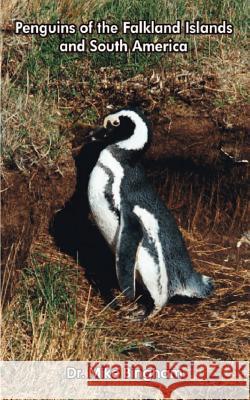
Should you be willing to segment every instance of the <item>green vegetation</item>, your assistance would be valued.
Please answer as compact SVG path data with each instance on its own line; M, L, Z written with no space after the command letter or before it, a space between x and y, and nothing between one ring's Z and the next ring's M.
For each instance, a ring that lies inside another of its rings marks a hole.
M58 128L59 115L58 114L58 109L53 99L46 98L40 93L33 95L28 92L31 90L27 81L26 92L19 87L15 88L10 85L6 89L6 80L3 89L3 103L8 106L3 109L3 127L2 154L5 164L10 168L17 168L24 172L31 167L44 165L48 168L56 168L59 161L64 152L63 147L65 139L60 136ZM27 71L27 80L29 75Z
M33 269L29 268L23 270L22 275L21 284L22 288L20 302L23 306L23 315L26 321L30 323L35 320L37 321L41 314L46 316L46 322L49 326L50 320L56 317L67 322L70 326L75 323L76 315L76 287L71 286L75 284L75 279L70 280L71 275L68 267L57 264L51 264L37 265L36 261L33 260Z
M78 304L80 299L78 270L61 262L55 263L39 262L33 257L31 265L23 270L19 282L14 299L5 311L2 322L2 328L4 335L2 342L2 356L6 359L25 360L84 359L112 359L113 353L107 343L102 339L103 321L88 313L88 303L84 306Z
M155 1L147 0L143 2L136 0L131 1L101 0L99 2L87 1L82 4L76 1L62 0L58 1L47 1L43 2L33 1L23 15L19 15L24 21L53 23L59 20L63 22L73 22L78 25L92 19L96 21L104 20L110 23L115 23L120 26L123 19L134 22L141 20L149 21L154 20L161 23L174 23L177 19L193 21L197 19L207 23L218 23L225 19L234 25L235 31L233 38L225 35L221 37L216 35L207 37L202 35L189 36L179 35L174 39L189 41L190 51L188 56L189 62L193 62L216 53L220 55L221 49L227 46L246 46L248 21L246 17L247 7L247 1L243 0L233 1L222 0L198 1L188 2L184 0L179 0L175 3L164 0ZM61 54L57 51L61 39L56 34L45 39L37 38L33 39L35 43L31 53L27 58L26 68L35 75L42 68L49 68L53 76L57 76L62 66L67 64L68 69L76 59L81 60L87 56L80 54ZM93 53L88 55L94 68L102 66L110 66L123 67L127 65L135 72L147 67L153 66L163 58L161 54L127 54ZM121 37L129 43L133 42L135 38L139 38L143 42L150 41L155 42L164 40L164 38L156 34L126 35L120 33L111 36L98 35L99 41L114 40ZM71 35L62 39L68 41L78 41L82 38L78 32L76 35ZM183 56L177 55L177 62L181 62ZM98 37L95 33L92 37ZM196 54L192 54L192 49Z

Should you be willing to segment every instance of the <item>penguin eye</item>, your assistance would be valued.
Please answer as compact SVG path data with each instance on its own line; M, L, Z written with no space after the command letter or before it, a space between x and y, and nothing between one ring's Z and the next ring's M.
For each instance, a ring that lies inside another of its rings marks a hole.
M120 125L120 121L118 120L114 120L112 123L113 126L119 126Z

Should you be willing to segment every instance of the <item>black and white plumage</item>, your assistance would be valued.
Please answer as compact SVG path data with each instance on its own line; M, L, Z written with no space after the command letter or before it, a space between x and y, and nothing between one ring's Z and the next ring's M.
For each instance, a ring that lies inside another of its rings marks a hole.
M109 115L105 118L103 127L96 130L90 136L92 141L99 140L106 142L106 147L101 152L97 163L90 176L88 191L89 204L94 218L104 237L115 253L116 261L116 271L120 287L127 297L134 299L135 295L135 282L138 277L145 286L154 302L154 307L153 315L157 312L175 295L203 298L207 297L211 292L213 287L211 279L199 273L194 270L182 236L173 217L147 179L139 160L150 140L150 128L142 115L132 109L125 109Z

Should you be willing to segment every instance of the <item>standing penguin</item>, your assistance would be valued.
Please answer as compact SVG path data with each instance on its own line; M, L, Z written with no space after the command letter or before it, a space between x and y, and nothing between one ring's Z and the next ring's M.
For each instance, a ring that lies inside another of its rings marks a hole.
M102 141L107 145L101 152L97 163L91 173L88 188L88 195L90 207L95 221L104 237L115 253L117 278L121 289L129 299L135 299L135 279L140 279L152 298L154 306L151 316L156 314L174 295L181 295L190 297L205 298L212 292L213 286L211 278L199 273L194 270L182 236L172 215L148 181L140 161L141 156L149 144L151 133L147 123L142 115L131 109L124 109L106 116L102 127L89 134L92 141Z

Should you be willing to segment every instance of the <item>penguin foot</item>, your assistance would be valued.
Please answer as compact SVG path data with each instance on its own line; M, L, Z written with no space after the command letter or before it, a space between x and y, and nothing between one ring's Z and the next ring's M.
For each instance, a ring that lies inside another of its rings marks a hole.
M148 316L148 319L152 319L153 318L161 311L162 307L155 307L152 311Z
M129 321L138 322L142 322L147 319L148 313L146 308L141 305L136 304L133 308L128 311L130 311L130 315L129 315L124 318L131 320Z

